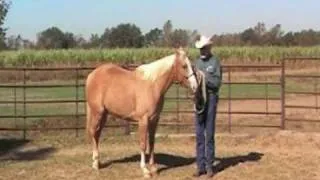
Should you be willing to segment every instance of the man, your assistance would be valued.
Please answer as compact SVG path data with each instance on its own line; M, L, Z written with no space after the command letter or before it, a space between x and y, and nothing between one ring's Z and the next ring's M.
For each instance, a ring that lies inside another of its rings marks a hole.
M200 50L200 57L195 63L196 68L204 73L205 76L206 94L207 99L204 105L204 111L201 113L196 112L195 116L196 136L196 155L197 169L193 176L197 177L205 174L209 177L213 177L213 166L215 155L215 141L214 137L215 131L215 123L217 106L219 95L218 95L222 80L222 71L219 59L211 53L212 42L209 38L204 36L200 36L200 39L196 40L195 47Z

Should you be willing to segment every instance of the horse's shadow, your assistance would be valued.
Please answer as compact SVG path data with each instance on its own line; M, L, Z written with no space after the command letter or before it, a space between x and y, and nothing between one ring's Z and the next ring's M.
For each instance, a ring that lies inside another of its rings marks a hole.
M24 146L30 142L30 140L9 139L0 139L0 161L6 161L10 160L19 161L24 161L37 160L44 159L54 152L55 152L56 149L52 147L36 148L27 148Z
M163 165L166 167L159 168L158 171L159 172L169 169L177 167L186 166L191 164L195 162L195 159L193 158L186 158L181 156L166 154L160 153L156 153L155 156L155 160L157 164ZM140 162L140 154L136 154L131 156L116 160L114 160L107 162L101 164L101 168L105 168L112 164L123 163L136 162ZM147 154L146 159L148 159L148 155Z
M14 149L21 147L22 147L26 144L30 142L29 140L12 139L0 139L0 157L5 154L13 150Z
M156 163L165 166L158 169L159 174L160 172L179 167L186 166L195 163L195 158L188 158L176 155L167 154L161 153L156 153L155 155L155 159ZM219 162L218 164L214 166L214 172L217 173L222 171L228 168L236 165L240 163L243 163L249 161L259 161L263 155L263 154L255 152L248 153L250 154L240 156L236 156L220 158L216 158ZM131 156L120 159L114 160L107 162L101 164L101 168L105 168L112 164L123 163L135 162L139 162L140 160L140 154L136 154Z

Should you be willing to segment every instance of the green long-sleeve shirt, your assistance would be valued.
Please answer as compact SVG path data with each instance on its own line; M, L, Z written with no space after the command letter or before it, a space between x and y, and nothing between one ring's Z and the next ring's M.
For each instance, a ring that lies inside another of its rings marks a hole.
M200 58L196 60L195 64L196 68L197 68L205 73L205 75L206 85L209 93L211 93L218 94L222 83L222 70L220 62L220 60L216 57L212 55L209 59L204 60Z

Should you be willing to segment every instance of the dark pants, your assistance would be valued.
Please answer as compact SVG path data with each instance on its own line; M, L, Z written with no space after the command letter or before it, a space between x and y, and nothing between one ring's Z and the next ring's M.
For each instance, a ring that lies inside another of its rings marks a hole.
M196 129L196 159L198 170L203 171L208 170L212 170L212 168L215 156L215 141L214 137L215 131L215 123L217 106L218 100L218 96L214 94L208 94L207 102L205 111L201 114L196 114L196 119L195 123Z

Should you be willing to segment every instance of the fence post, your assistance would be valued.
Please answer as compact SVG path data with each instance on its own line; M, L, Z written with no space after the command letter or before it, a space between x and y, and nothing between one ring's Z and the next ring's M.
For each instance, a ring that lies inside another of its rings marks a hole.
M269 88L268 83L265 83L265 93L266 107L265 105L266 109L266 116L268 116L269 109L268 105L269 101L268 102L269 98L268 86ZM266 76L266 82L268 82L268 78Z
M230 68L228 68L228 130L230 134L231 132L231 75Z
M25 141L26 137L26 69L23 69L23 113L24 117L23 115L24 122L23 125L24 123L23 128L23 138Z
M15 120L15 128L18 128L17 119L17 87L14 87L14 114L15 118L14 116ZM17 80L18 82L17 75L18 74L17 71L13 71L15 72L15 85L17 85Z
M177 87L177 133L181 132L180 131L180 125L179 127L180 121L179 123L180 119L179 117L180 107L180 98L179 85L175 87Z
M315 98L316 112L318 112L318 93L317 95L318 89L318 78L314 78L315 82L314 86Z
M130 122L126 120L123 120L125 125L125 135L130 135Z
M285 59L282 59L281 62L281 77L280 81L282 82L280 84L281 88L280 86L281 94L281 129L285 129L285 117L286 119L285 110Z
M78 133L79 121L79 111L78 107L79 99L79 91L78 93L79 89L79 77L78 68L76 68L76 137L78 137Z

